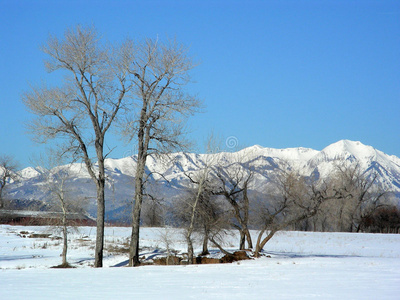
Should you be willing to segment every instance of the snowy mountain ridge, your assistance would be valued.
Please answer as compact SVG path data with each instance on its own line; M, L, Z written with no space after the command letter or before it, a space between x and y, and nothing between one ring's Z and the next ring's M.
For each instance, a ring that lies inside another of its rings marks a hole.
M329 176L334 170L336 164L344 162L353 163L358 163L362 171L368 176L378 174L376 184L389 191L393 191L399 198L400 192L400 159L394 155L390 156L370 146L365 145L358 141L341 140L326 147L320 151L302 147L282 149L266 148L257 145L234 152L223 152L211 154L201 154L177 152L169 155L168 159L164 158L149 156L146 167L150 178L150 189L165 199L172 199L180 193L190 182L184 174L190 172L196 173L207 165L218 165L222 167L237 165L245 169L252 169L254 174L251 186L253 190L262 191L270 180L274 172L284 163L296 169L301 170L304 175L316 174L322 178ZM136 156L117 159L107 159L105 164L108 177L106 195L109 209L116 209L131 202L133 196ZM43 177L39 168L29 167L18 172L21 178L18 182L9 185L9 195L15 199L24 199L41 200L45 198L47 193L43 191ZM91 197L94 208L95 203L95 186L83 164L77 163L69 167L70 181L73 185L75 194Z

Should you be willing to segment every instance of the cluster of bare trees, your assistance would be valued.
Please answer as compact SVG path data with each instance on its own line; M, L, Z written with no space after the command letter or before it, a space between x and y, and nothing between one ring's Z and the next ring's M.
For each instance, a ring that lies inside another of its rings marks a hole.
M191 185L186 195L174 203L173 209L176 220L179 222L179 226L185 228L185 235L188 247L188 263L193 263L193 232L201 237L203 246L202 255L208 254L208 242L211 242L213 246L218 247L223 254L231 255L224 247L224 239L231 228L238 230L240 235L239 246L241 250L248 248L253 248L253 244L249 229L250 225L250 198L249 193L251 181L254 173L251 169L246 168L242 165L239 156L236 162L228 166L221 163L223 154L214 154L211 156L206 157L204 168L202 170L186 174L190 181Z
M83 161L97 189L97 231L95 253L95 267L101 267L103 258L105 214L105 185L106 181L105 168L105 160L111 151L107 145L106 136L117 123L121 131L130 140L136 140L138 154L137 158L130 256L130 265L138 265L139 233L140 215L145 189L146 178L145 167L148 155L185 147L187 143L183 138L184 120L196 111L199 106L198 100L185 92L184 87L190 81L189 72L195 65L187 54L187 49L174 40L164 42L147 39L141 42L135 42L129 39L117 45L104 42L93 27L78 26L65 31L63 38L51 36L42 48L43 52L49 56L45 66L49 72L59 71L65 76L61 86L32 86L30 90L23 95L23 100L28 109L36 116L30 127L32 135L38 143L47 143L51 140L56 140L64 156L68 156L72 161Z
M229 254L223 247L223 241L228 229L233 228L239 230L239 250L252 249L255 256L259 256L265 245L278 231L289 229L323 231L360 231L365 221L375 215L378 210L387 206L386 193L373 187L376 176L366 177L361 171L359 165L338 165L330 178L324 180L302 175L298 170L291 169L285 164L281 164L275 173L267 190L261 195L250 190L254 173L251 167L244 168L239 161L226 167L220 164L208 165L195 175L187 174L192 184L187 195L175 203L174 208L175 214L181 225L186 229L189 263L193 262L193 242L191 237L194 232L203 239L203 254L208 253L207 245L208 241L224 253ZM249 228L258 229L256 240L252 241Z
M377 178L377 173L367 176L365 175L357 163L350 165L342 164L336 166L335 172L331 175L330 188L340 192L344 196L322 204L316 214L312 217L298 224L294 229L302 230L348 232L359 232L362 228L362 223L363 219L367 218L381 208L388 207L390 194L386 191L376 186L375 182Z

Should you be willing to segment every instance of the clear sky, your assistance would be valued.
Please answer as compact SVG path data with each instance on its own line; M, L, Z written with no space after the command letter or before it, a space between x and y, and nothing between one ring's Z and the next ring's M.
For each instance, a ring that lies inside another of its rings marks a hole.
M234 135L242 148L256 144L272 148L305 147L320 150L332 143L342 139L356 140L400 158L400 1L350 1L251 1L163 1L48 0L23 1L17 0L0 0L0 154L12 154L24 167L29 165L31 156L40 152L43 147L36 146L25 132L24 123L31 117L21 102L21 94L32 84L53 80L53 75L45 72L40 46L45 43L49 33L61 36L66 28L77 24L94 25L109 41L120 41L127 36L140 39L144 37L175 37L182 43L190 47L190 53L201 64L192 71L193 83L189 89L204 101L205 111L190 119L191 138L198 143L198 151L203 151L202 143L212 130L224 139ZM114 139L110 139L109 146L117 146L111 156L117 158L131 154L132 147Z

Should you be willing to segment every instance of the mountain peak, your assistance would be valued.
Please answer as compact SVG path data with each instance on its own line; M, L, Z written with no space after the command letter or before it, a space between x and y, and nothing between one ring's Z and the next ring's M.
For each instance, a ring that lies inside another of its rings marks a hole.
M23 169L18 172L21 177L25 179L28 179L33 178L40 175L40 172L36 169L32 167L28 167Z
M250 146L246 148L243 149L247 150L262 150L265 148L257 144L256 145Z
M376 161L384 164L388 163L388 156L382 152L376 149L371 146L365 145L358 141L345 140L341 140L328 146L321 151L313 158L312 163L315 165L322 161L333 161L337 160L348 161L352 162L357 161L362 164L366 167L369 166L372 161Z
M365 145L362 143L358 141L345 140L341 140L337 142L330 145L323 150L322 151L329 149L345 152L348 152L354 155L365 157L368 156L375 155L376 151L375 147Z

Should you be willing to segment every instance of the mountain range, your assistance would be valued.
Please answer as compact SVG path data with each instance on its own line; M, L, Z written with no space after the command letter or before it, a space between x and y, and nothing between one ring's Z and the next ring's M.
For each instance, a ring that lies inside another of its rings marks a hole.
M149 156L146 168L151 193L165 200L170 201L181 194L190 183L185 173L197 173L207 165L217 164L223 167L231 166L236 164L245 169L252 169L254 174L250 189L254 191L262 191L273 176L279 166L283 163L302 172L306 176L316 176L320 178L327 178L334 170L336 164L344 162L358 163L362 172L368 177L377 174L378 176L375 182L378 186L394 193L399 200L400 196L400 158L393 155L388 155L370 146L365 145L356 141L342 140L328 146L320 151L302 147L282 149L265 148L257 145L234 152L221 152L209 154L201 154L177 152L165 157ZM134 176L137 156L130 156L119 159L107 159L105 164L107 176L106 198L108 219L115 219L118 212L123 215L129 213L134 191ZM10 198L17 199L45 201L48 194L45 188L45 178L40 167L29 167L19 171L19 180L10 184L8 188L8 194ZM68 184L71 188L71 194L77 199L83 195L90 200L88 212L94 216L96 212L96 193L95 186L84 165L85 164L76 163L70 166L59 166L60 169L69 170Z

